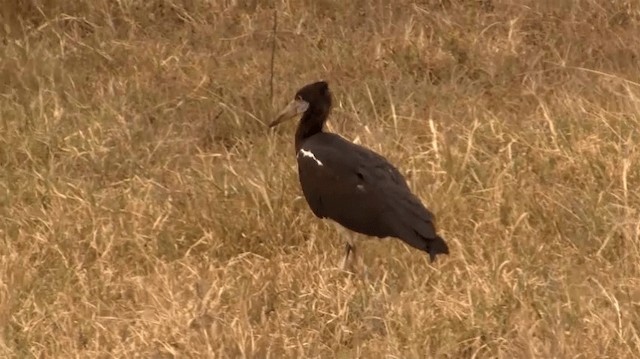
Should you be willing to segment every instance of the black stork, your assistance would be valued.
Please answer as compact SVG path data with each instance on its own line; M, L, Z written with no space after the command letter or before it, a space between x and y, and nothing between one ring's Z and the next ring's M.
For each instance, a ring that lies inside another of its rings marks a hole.
M415 248L427 252L432 263L438 254L449 254L448 244L436 232L433 215L411 191L401 173L382 156L360 145L353 143L334 133L324 132L324 126L332 108L332 96L326 81L319 81L305 86L298 90L294 98L269 126L269 128L302 114L295 136L295 147L300 182L303 194L313 213L320 218L329 218L349 230L366 235L380 238L393 237L400 239ZM355 242L348 236L343 268L351 252L355 253Z

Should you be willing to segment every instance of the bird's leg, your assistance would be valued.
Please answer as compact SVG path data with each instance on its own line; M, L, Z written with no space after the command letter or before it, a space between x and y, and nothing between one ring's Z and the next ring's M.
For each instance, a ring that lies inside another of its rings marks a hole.
M344 236L345 234L346 240L345 251L345 255L341 266L342 270L346 270L347 264L348 264L350 255L353 254L352 258L356 256L356 249L354 241L352 236L350 233L346 233L343 231Z
M339 234L339 237L345 241L345 254L340 267L342 270L346 270L349 262L352 253L355 257L355 244L352 237L352 233L351 233L339 224L335 222L333 222L336 229Z

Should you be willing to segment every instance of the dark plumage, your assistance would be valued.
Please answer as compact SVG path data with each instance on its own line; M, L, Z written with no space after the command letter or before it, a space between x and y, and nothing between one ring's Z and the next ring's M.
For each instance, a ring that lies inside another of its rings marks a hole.
M380 238L389 237L399 238L411 246L427 252L432 262L438 254L449 254L448 246L436 232L433 216L411 191L401 173L382 156L364 147L348 141L337 134L322 131L331 109L332 97L327 82L321 81L304 86L297 92L295 98L270 126L274 126L289 118L302 114L295 136L295 146L300 182L304 196L314 214L321 218L329 218L346 228L359 233ZM350 242L347 246L345 262L354 247Z

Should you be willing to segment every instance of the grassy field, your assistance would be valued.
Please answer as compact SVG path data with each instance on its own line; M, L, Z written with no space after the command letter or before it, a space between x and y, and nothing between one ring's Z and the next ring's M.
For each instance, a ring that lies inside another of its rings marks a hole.
M278 12L272 96L270 86L275 2L228 0L76 0L5 1L0 11L0 357L23 358L460 358L628 358L640 356L640 33L640 5L637 1L443 0L401 1L276 0ZM340 272L344 241L333 226L314 217L300 194L293 148L293 123L268 131L266 125L301 85L320 79L329 81L335 100L331 129L385 155L401 169L413 189L437 217L439 228L452 253L431 264L427 256L395 240L364 240L358 247L369 274Z

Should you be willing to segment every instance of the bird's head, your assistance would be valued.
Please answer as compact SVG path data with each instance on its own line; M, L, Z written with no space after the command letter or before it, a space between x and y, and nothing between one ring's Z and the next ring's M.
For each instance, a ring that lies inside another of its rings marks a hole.
M306 112L317 112L327 114L331 106L332 99L330 90L326 81L319 81L307 85L298 90L293 100L281 111L273 122L269 124L269 127L273 127L285 121L293 118Z

